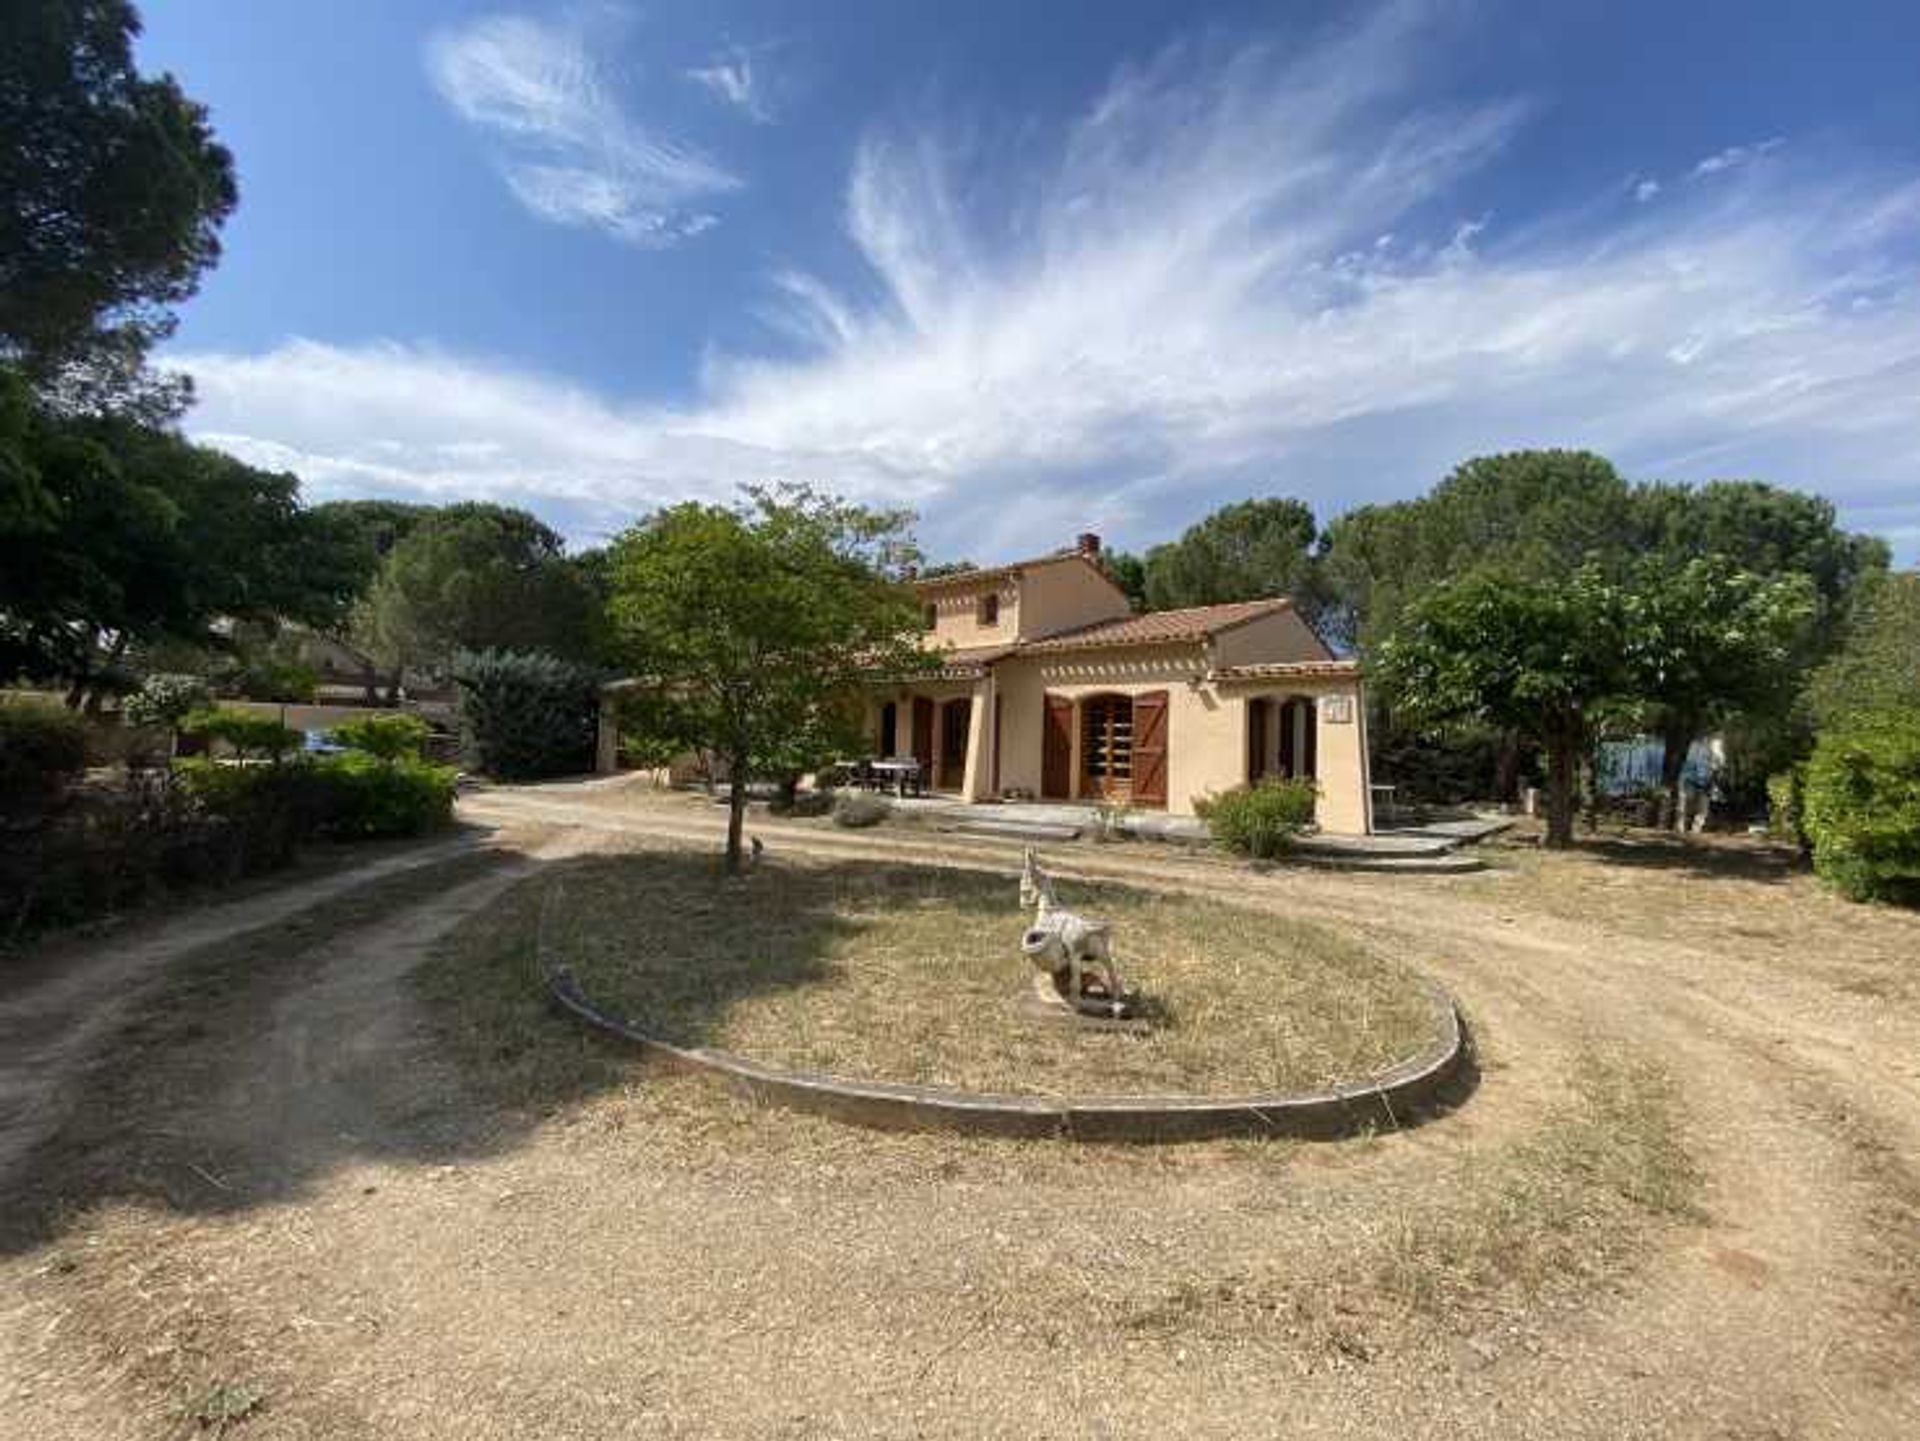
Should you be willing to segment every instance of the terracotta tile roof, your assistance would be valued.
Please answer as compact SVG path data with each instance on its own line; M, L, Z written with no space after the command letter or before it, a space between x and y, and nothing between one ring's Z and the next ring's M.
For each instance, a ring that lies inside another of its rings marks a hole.
M1213 679L1230 681L1267 679L1357 676L1360 672L1359 663L1351 658L1287 662L1244 664L1216 668L1211 674Z
M1098 622L1074 630L1022 643L1021 652L1047 652L1142 644L1198 642L1250 620L1289 609L1291 603L1282 597L1217 605L1152 612Z

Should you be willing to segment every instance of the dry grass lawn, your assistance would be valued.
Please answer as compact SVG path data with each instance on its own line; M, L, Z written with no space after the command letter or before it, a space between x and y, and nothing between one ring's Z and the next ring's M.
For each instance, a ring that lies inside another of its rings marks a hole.
M1062 883L1063 900L1112 923L1123 974L1142 991L1153 1027L1144 1035L1081 1029L1020 1013L1034 971L1017 948L1030 913L1019 910L1013 880L971 871L866 863L765 864L745 880L726 880L704 858L657 852L579 861L467 936L476 947L518 946L572 966L590 996L653 1033L682 1044L714 1046L793 1067L861 1077L1022 1094L1216 1094L1300 1090L1371 1075L1423 1048L1434 1029L1430 1005L1411 973L1323 926L1206 900L1154 894L1125 886Z

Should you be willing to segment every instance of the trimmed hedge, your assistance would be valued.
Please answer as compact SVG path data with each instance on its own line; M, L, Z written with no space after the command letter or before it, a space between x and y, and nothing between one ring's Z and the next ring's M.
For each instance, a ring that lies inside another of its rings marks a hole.
M1284 853L1295 835L1313 824L1318 787L1312 780L1271 777L1251 787L1244 787L1196 802L1196 814L1207 823L1212 841L1224 849L1257 859L1269 859Z
M378 714L345 723L330 731L333 740L349 749L388 762L421 758L430 732L428 724L417 716L405 714Z
M264 757L276 759L300 750L305 742L303 732L284 725L276 718L237 708L219 707L191 712L179 724L182 733L211 741L223 742L240 757Z
M1813 844L1815 871L1849 898L1920 903L1920 715L1904 711L1872 713L1821 736L1805 769L1805 829Z
M361 751L351 751L316 762L311 766L323 797L322 827L325 833L342 839L423 835L450 823L455 789L455 770L413 758L386 761Z
M597 671L542 653L488 651L456 655L452 676L460 689L463 748L472 769L502 780L521 780L591 771L598 727L600 675Z
M84 772L87 760L86 727L80 716L58 705L32 700L8 700L0 703L0 815L33 815L56 804L69 785Z

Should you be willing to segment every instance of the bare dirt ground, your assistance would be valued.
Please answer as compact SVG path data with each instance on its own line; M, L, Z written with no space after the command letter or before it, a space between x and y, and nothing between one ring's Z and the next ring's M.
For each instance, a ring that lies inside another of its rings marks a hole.
M1191 1435L1894 1437L1920 1434L1920 916L1842 904L1761 848L1610 839L1563 858L1509 848L1480 876L1419 877L1247 871L1143 844L1061 849L1057 873L1167 887L1338 924L1359 943L1436 975L1460 998L1482 1046L1480 1086L1459 1110L1410 1132L1333 1145L1233 1144L1139 1150L879 1135L745 1108L697 1081L664 1081L530 1011L514 1046L464 1017L446 957L521 949L534 884L584 850L714 846L721 818L710 806L599 784L484 793L462 804L467 819L503 827L485 853L451 855L223 928L156 959L137 933L73 954L39 984L110 997L127 974L147 979L82 1040L56 1041L67 1008L16 988L0 999L6 1063L33 1045L46 1106L0 1174L0 1434L56 1438L232 1433L260 1437ZM1010 871L1018 851L925 831L849 832L755 819L771 854L914 859ZM410 977L423 966L436 977L434 1010Z

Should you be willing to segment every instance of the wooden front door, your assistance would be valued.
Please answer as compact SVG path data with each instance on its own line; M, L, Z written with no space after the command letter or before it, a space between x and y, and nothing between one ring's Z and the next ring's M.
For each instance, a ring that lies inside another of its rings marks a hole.
M971 715L971 700L963 698L946 702L941 708L941 729L938 771L934 784L938 789L959 790L964 783Z
M888 759L895 755L898 740L897 707L894 702L889 701L882 706L880 716L879 747L879 755Z
M1168 727L1168 691L1157 691L1136 695L1133 700L1131 800L1136 804L1161 806L1166 804L1168 763L1167 747Z
M1073 702L1065 697L1047 696L1045 702L1043 745L1042 794L1047 799L1068 799L1071 795L1070 781L1072 762Z
M914 697L912 701L912 753L921 765L923 778L930 783L932 779L933 762L934 758L933 731L935 706L931 699L924 697Z

